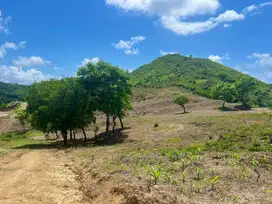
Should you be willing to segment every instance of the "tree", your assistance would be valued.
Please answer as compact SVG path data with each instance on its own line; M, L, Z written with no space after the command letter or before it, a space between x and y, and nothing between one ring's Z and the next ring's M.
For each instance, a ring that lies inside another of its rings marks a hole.
M240 80L235 83L236 93L238 100L246 107L250 107L249 104L250 101L254 92L257 87L258 82L257 84L256 78L255 80L254 78L248 76L242 77Z
M68 131L72 132L73 130L78 129L82 130L84 134L85 142L86 138L85 127L92 123L95 119L93 112L93 108L89 98L86 94L85 89L78 83L78 79L74 78L65 78L61 80L52 80L33 84L30 88L30 90L26 98L28 104L27 109L28 113L32 115L31 123L33 127L44 132L55 132L60 131L62 135L65 147L68 144L67 139Z
M24 131L26 131L26 125L28 121L28 116L27 112L19 107L19 109L18 107L15 111L16 116L15 114L15 118L19 120L19 121L23 127Z
M106 135L109 136L110 116L115 116L119 117L119 119L123 117L125 111L131 107L131 97L132 93L131 90L131 86L129 82L129 78L128 73L122 70L117 67L103 61L99 61L97 64L89 63L83 67L78 70L77 75L81 83L85 88L90 98L94 99L94 103L97 110L104 112L106 116Z
M186 105L189 101L189 98L183 95L182 95L180 96L179 96L174 99L174 103L178 104L179 105L183 108L185 114L186 112L185 103Z
M233 100L236 94L235 88L234 84L227 83L223 82L219 82L213 89L212 92L213 98L218 99L223 101L222 107L225 107L225 103L228 102L233 102Z

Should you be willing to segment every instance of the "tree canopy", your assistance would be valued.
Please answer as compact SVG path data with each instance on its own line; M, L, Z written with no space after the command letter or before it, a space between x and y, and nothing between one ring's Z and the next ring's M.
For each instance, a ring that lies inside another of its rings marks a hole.
M224 107L226 102L230 102L229 103L233 102L236 96L236 94L235 85L233 84L223 82L220 82L214 87L213 92L213 97L215 98L223 101L222 107Z
M178 104L179 105L183 108L184 112L185 114L186 112L185 103L186 105L189 101L189 98L187 96L181 95L179 96L174 99L174 103Z
M124 115L125 111L131 109L131 87L128 81L129 79L127 73L116 67L102 61L101 61L96 64L89 63L78 70L77 77L68 78L64 78L60 80L52 79L51 80L32 84L26 97L27 105L27 112L31 117L31 125L35 128L44 132L55 132L60 131L64 140L64 145L67 145L67 136L69 131L78 130L82 130L86 139L85 128L96 121L95 115L95 111L103 111L106 115L106 131L108 136L109 134L110 116L114 118L119 117L120 121Z

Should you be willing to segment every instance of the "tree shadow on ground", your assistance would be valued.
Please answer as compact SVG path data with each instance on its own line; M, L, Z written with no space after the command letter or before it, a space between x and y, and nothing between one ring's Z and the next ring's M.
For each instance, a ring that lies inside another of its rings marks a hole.
M189 111L185 112L179 112L173 114L175 115L183 115L191 113L192 112L187 112Z
M110 131L110 135L111 136L107 137L105 132L103 133L98 134L96 138L94 137L93 137L85 142L84 143L84 139L80 138L80 139L76 138L75 140L69 140L69 143L67 147L64 147L63 142L64 141L60 140L48 141L48 143L44 143L28 144L13 148L14 149L38 149L36 150L45 149L57 149L78 148L87 148L99 146L108 146L123 143L128 137L129 132L127 130L131 129L130 126L129 128L119 129L115 129L114 133L113 135L113 131ZM134 142L131 140L126 140L129 142Z
M237 109L226 107L220 107L217 109L224 112L237 111Z
M233 107L235 108L233 109L236 109L238 111L248 111L252 109L248 106L242 105L237 105Z

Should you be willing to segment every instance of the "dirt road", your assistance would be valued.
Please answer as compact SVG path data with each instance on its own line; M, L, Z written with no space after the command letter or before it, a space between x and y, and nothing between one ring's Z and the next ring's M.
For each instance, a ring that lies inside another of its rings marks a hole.
M1 158L0 165L0 204L17 204L21 203L36 204L42 203L45 204L70 204L85 203L83 200L83 195L80 190L80 185L76 179L76 176L70 168L69 162L64 151L34 150L36 151L25 152L21 153L15 152Z

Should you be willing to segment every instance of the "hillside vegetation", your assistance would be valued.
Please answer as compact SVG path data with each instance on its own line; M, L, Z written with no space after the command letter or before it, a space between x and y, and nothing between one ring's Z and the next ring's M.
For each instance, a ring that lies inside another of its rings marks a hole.
M149 64L143 66L131 73L133 85L136 86L155 87L157 88L161 87L178 86L182 87L200 95L212 98L212 90L214 86L222 81L228 83L234 83L243 77L250 77L238 71L207 59L203 59L197 58L187 57L176 54L172 55L167 55L159 58L155 60ZM269 85L262 82L256 79L256 83L258 84L258 89L256 89L254 94L255 98L263 98L262 101L267 101L272 100L271 89Z
M7 103L14 101L18 101L22 100L27 90L27 86L15 84L11 84L2 82L0 82L0 104L4 104Z

